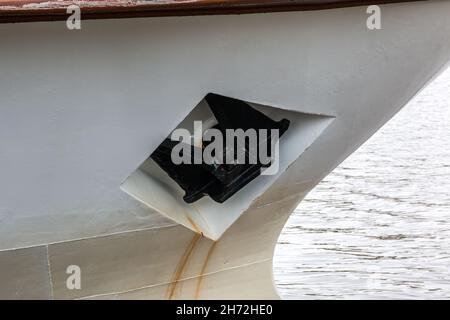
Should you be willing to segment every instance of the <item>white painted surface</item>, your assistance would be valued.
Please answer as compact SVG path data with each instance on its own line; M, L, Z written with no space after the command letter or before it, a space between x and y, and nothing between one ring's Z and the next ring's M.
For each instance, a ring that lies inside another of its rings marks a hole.
M119 190L120 183L147 158L149 154L208 91L283 109L337 116L323 133L281 177L253 204L254 208L292 197L294 203L390 118L447 63L450 56L450 1L428 1L382 6L382 30L371 31L366 28L365 7L321 11L229 16L142 19L109 21L85 21L81 32L67 31L62 22L0 25L0 72L0 250L165 225L170 223ZM276 223L251 236L250 231L261 226L253 214L252 223L242 228L238 220L229 236L253 245L248 249L263 250L252 246L262 242L270 260L276 237L289 213L288 206L279 216ZM228 262L239 262L241 243L231 242L219 255L226 255L227 263L221 264L221 272L227 269ZM212 297L231 296L238 284ZM248 296L257 298L262 294L256 284ZM170 274L169 270L154 281L162 285ZM214 263L208 272L214 273ZM185 247L186 243L180 240L179 245ZM265 279L272 277L268 270Z

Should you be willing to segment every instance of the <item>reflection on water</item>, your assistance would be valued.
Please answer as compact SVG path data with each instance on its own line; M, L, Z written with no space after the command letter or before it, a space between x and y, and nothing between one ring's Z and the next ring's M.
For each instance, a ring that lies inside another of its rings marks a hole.
M334 298L353 299L450 298L450 69L448 69L364 145L344 162L309 194L291 217L283 232L276 250L274 265L275 278L281 297L288 299Z

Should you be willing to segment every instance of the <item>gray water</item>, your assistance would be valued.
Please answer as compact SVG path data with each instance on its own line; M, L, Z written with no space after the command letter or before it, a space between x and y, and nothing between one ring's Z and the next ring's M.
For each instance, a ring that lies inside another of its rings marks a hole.
M275 280L282 298L289 299L426 299L450 298L450 68L425 89L399 113L356 152L347 159L310 193L291 217L281 235L276 251L274 264Z

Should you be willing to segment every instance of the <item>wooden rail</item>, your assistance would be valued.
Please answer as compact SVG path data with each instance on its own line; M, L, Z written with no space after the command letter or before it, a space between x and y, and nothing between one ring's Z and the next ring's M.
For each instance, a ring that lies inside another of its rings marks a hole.
M81 9L82 19L98 19L144 17L169 16L210 15L231 14L240 14L270 12L316 10L367 5L418 1L427 1L425 0L104 0L78 1L20 0L0 0L0 23L65 20L69 16L66 11L67 7L72 4L78 5Z

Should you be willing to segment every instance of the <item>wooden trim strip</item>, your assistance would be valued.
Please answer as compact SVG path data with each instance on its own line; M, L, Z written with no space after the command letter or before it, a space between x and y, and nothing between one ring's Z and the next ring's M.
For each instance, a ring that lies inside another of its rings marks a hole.
M241 14L272 12L318 10L379 4L422 1L428 0L157 0L110 0L76 1L16 0L0 0L0 23L46 21L59 21L66 20L68 16L66 10L69 5L76 4L80 6L82 19L100 19L146 17L177 16L208 15Z

